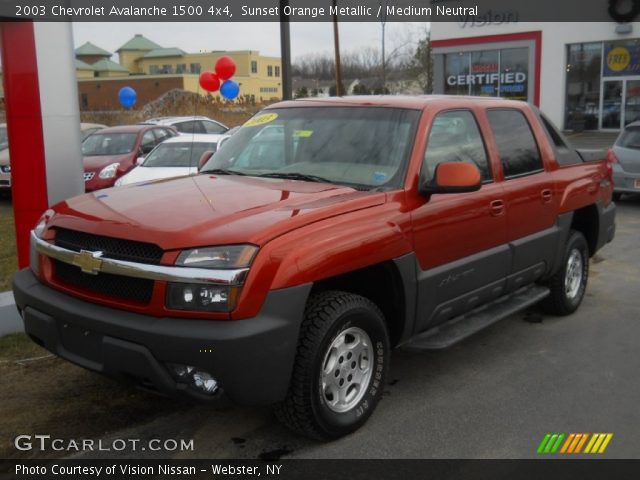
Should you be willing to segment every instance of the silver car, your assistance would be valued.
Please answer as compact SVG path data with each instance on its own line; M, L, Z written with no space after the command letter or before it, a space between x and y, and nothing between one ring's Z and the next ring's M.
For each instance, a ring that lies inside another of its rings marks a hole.
M640 121L627 125L620 134L615 143L612 149L615 159L613 163L614 196L614 200L619 200L622 194L631 193L640 193Z
M171 117L161 117L148 119L141 123L146 124L150 124L166 126L170 126L174 128L181 134L224 134L229 130L228 126L204 116L173 116Z
M7 128L5 122L0 125L0 193L5 192L10 192L11 186L11 170L9 156L8 139Z

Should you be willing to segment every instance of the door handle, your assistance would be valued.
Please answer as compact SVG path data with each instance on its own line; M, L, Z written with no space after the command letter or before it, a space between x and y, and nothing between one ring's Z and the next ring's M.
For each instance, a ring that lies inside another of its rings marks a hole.
M545 189L541 191L542 202L545 203L550 203L552 199L552 193L551 189Z
M495 200L491 202L490 203L490 207L491 215L494 216L499 216L503 214L504 212L504 204L503 200Z

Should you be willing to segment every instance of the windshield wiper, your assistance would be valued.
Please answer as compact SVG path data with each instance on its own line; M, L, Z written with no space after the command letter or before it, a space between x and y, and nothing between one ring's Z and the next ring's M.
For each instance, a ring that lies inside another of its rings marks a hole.
M247 174L245 173L234 170L226 169L213 169L209 170L203 170L198 173L204 174L225 175L230 175L247 176Z
M318 176L292 172L287 173L271 172L273 173L268 173L257 175L257 177L272 178L276 178L294 180L308 181L320 183L327 183L334 184L335 182L325 178Z

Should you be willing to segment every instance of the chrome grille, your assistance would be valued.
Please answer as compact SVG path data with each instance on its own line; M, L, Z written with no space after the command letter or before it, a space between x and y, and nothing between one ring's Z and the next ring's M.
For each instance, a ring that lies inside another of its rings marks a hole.
M151 298L155 281L102 273L95 275L83 273L78 267L55 260L53 265L56 278L67 285L113 297L141 303L148 303ZM102 251L105 258L159 265L163 252L157 245L147 243L90 234L82 232L60 228L56 228L55 245L74 251L86 250L91 251Z

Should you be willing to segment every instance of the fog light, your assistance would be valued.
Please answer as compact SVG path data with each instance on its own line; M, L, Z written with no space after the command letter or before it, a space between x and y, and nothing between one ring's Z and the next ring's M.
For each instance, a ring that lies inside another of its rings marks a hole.
M190 376L190 375L196 367L186 365L176 364L167 364L172 374L178 379L184 379Z
M213 394L217 389L217 382L209 373L202 371L197 371L192 375L193 381L193 385L198 389L208 394Z
M218 389L218 383L209 372L201 370L196 370L196 367L187 365L168 363L167 366L170 372L179 383L183 383L203 393L211 395L215 393Z

